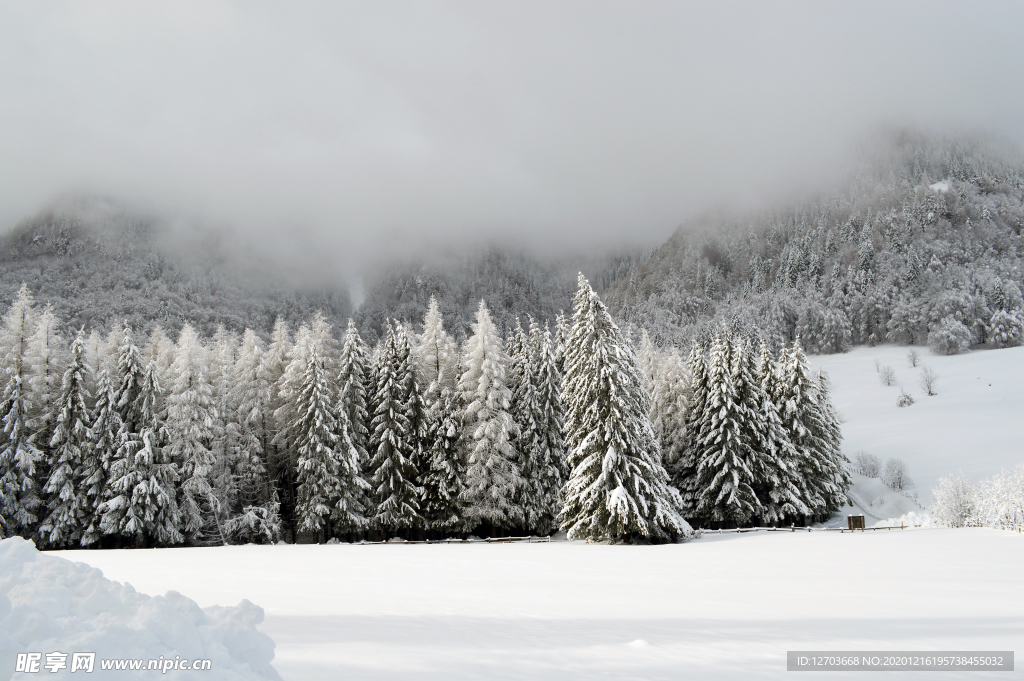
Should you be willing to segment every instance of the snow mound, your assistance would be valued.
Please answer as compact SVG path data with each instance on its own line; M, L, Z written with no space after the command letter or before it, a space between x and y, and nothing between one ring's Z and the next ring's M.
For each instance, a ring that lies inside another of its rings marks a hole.
M929 513L923 511L919 512L912 511L898 517L892 517L878 522L873 526L884 527L890 527L903 525L909 527L916 526L927 527L931 527L935 526Z
M68 653L67 668L54 673L40 669L49 678L71 678L71 654L75 652L95 652L94 678L140 679L153 677L154 671L144 669L149 659L211 660L211 668L200 675L208 681L234 681L281 678L270 664L274 656L274 642L254 627L263 620L263 609L244 599L238 606L200 608L195 602L172 590L155 598L136 592L131 585L107 580L99 569L38 552L32 542L16 537L0 541L0 675L15 670L18 653L42 653L45 664L47 653ZM100 670L103 659L143 660L143 670ZM196 678L194 671L170 670L161 678L174 679ZM37 678L38 673L15 673L12 679Z

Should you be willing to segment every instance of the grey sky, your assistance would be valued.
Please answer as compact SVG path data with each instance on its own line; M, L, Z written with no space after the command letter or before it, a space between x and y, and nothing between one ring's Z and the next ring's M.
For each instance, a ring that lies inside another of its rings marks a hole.
M407 253L428 244L511 237L534 245L571 246L591 239L601 244L662 240L685 218L710 207L753 204L814 180L880 125L991 130L1020 145L1024 140L1024 61L1020 45L1024 3L534 2L313 3L0 3L0 228L6 228L63 194L100 193L192 219L232 225L257 243L293 251L315 243L318 264L348 268L389 251Z

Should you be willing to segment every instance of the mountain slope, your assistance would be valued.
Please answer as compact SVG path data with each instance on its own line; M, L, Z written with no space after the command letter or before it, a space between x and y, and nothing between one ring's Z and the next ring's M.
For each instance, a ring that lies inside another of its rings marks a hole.
M1019 316L1022 305L1022 227L1024 223L1024 165L977 141L938 141L906 133L856 174L843 191L784 210L737 218L706 217L683 226L645 262L606 291L606 299L620 318L647 328L657 343L685 345L692 339L706 340L710 328L724 319L777 345L791 340L799 333L811 352L837 352L856 344L927 342L930 334L955 322L964 327L971 343L991 342L990 323L999 310Z
M318 309L339 329L352 312L347 292L341 289L308 290L290 284L271 266L253 255L241 257L235 244L225 243L226 237L214 233L170 234L168 226L96 198L50 208L23 222L0 239L0 299L8 305L22 283L28 283L39 303L52 303L58 318L74 330L83 325L92 328L107 328L126 319L134 328L147 330L158 324L173 332L189 321L204 335L211 335L219 323L236 332L248 327L267 333L279 315L294 325L307 320Z

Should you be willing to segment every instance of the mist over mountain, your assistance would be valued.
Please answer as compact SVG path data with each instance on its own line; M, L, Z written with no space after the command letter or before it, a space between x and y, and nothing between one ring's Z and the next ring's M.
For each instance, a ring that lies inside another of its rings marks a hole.
M158 325L174 333L189 321L203 335L212 335L218 324L236 332L248 328L267 333L278 316L295 326L319 310L334 325L342 327L353 309L344 287L308 287L294 282L280 266L242 246L237 236L216 231L173 227L156 217L145 215L100 198L66 200L20 222L14 229L0 237L0 298L5 306L12 301L22 283L28 283L38 303L51 303L58 318L70 328L108 329L126 320L137 330L149 330Z
M942 139L905 131L896 135L838 190L785 208L742 216L714 216L688 221L644 263L605 292L611 308L625 321L647 328L656 344L685 345L695 339L704 343L722 321L778 346L800 336L811 352L841 352L856 344L935 342L943 352L959 351L975 343L1006 344L1006 324L1019 343L1022 300L1021 230L1024 220L1024 162L989 139L954 138Z

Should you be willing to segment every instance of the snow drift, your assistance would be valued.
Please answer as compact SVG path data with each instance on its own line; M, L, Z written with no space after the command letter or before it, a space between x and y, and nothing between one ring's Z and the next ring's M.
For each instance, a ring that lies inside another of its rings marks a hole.
M96 652L95 672L89 678L152 679L155 671L100 670L100 659L169 659L180 658L212 660L212 669L201 674L206 681L233 681L281 678L270 664L274 656L274 642L254 627L263 620L264 610L245 599L236 607L215 606L202 609L193 601L172 590L156 598L136 592L131 585L107 580L97 568L38 552L32 543L17 537L0 540L0 679L15 670L18 652L46 652ZM168 679L196 678L194 672L172 670L161 676ZM53 674L43 671L47 678L73 678L69 667ZM14 674L13 679L34 678L39 674Z

